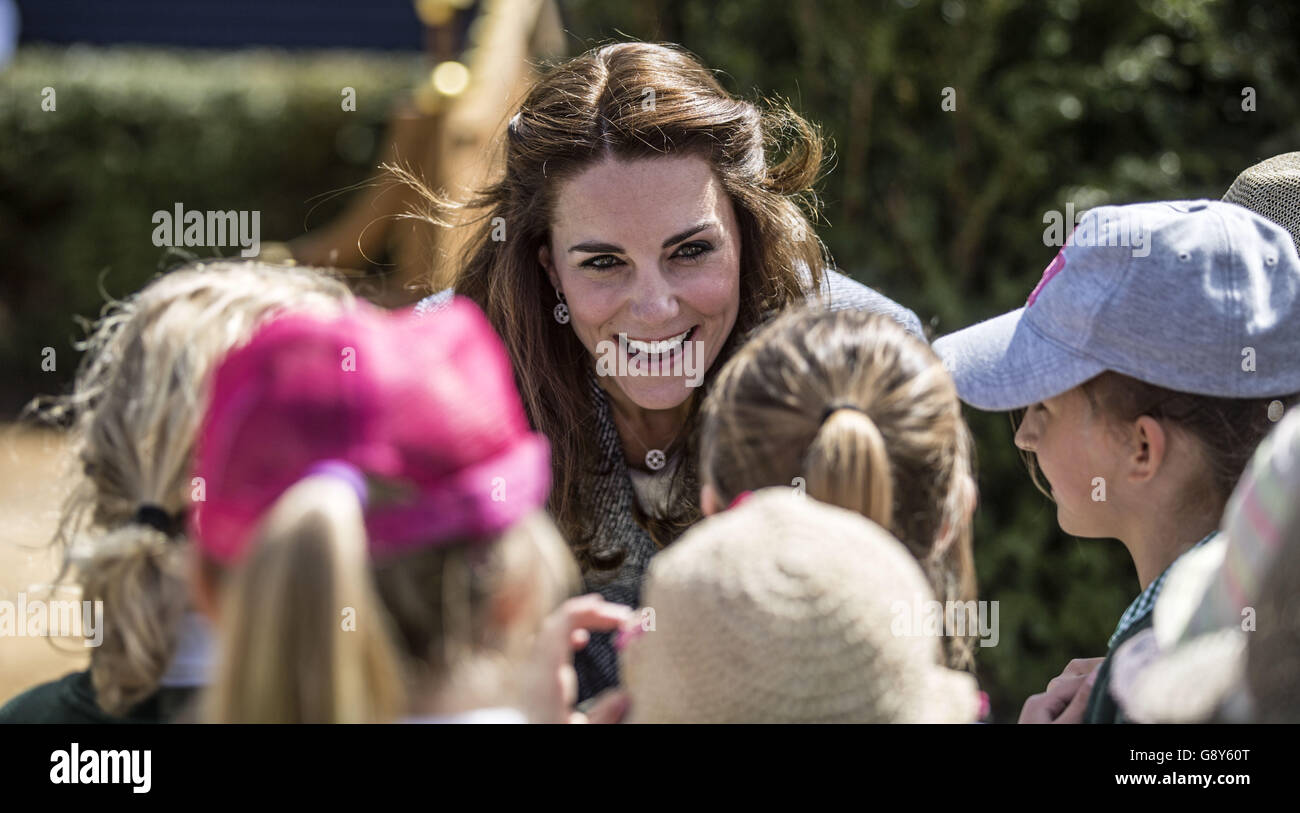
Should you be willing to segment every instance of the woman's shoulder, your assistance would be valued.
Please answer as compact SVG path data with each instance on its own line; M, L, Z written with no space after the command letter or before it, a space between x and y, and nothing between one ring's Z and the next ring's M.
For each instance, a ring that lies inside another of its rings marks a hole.
M834 269L827 269L823 274L819 295L826 307L832 310L860 310L887 315L916 337L925 341L922 324L915 312L873 289Z

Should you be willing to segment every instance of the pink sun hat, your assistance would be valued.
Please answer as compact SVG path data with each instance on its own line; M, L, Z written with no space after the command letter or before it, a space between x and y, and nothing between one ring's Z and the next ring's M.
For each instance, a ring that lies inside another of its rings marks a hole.
M529 427L504 346L480 310L470 301L459 297L434 314L391 313L360 304L355 312L333 319L290 313L267 324L244 346L229 353L213 376L210 402L200 428L195 455L195 490L203 489L189 515L191 536L206 554L226 565L239 559L254 537L263 516L285 491L308 474L334 474L354 484L362 498L371 553L377 557L411 548L491 537L545 504L550 488L549 444Z

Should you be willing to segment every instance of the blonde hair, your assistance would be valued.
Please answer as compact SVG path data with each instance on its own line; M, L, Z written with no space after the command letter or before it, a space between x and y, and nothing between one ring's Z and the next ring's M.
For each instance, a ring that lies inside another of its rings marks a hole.
M294 485L273 505L246 560L224 574L212 561L204 565L210 576L221 582L220 663L202 714L207 722L272 723L354 723L391 721L408 712L415 698L454 679L458 669L478 659L504 658L534 631L540 619L578 585L577 568L553 524L539 509L496 538L427 546L370 563L361 504L349 486L327 476L312 476ZM528 598L529 606L513 618L525 620L507 627L498 622L495 600L508 592L513 599Z
M74 568L85 600L103 600L105 611L103 644L92 650L90 672L98 704L110 714L123 715L155 691L174 654L182 618L188 607L187 554L183 539L132 520L142 505L158 506L179 526L189 501L191 453L204 403L205 379L221 356L250 337L257 325L284 307L335 313L352 302L347 286L315 269L270 266L262 263L218 262L197 264L166 274L126 300L110 302L81 348L86 351L70 395L28 407L44 420L71 425L73 450L79 469L52 542L63 551L59 582Z
M973 503L972 444L953 382L935 353L886 316L856 311L831 312L810 306L785 313L761 329L722 370L703 407L700 469L703 482L713 487L725 506L741 493L775 485L803 486L810 497L861 513L895 535L921 563L940 602L975 600L975 576L969 511ZM973 662L970 636L944 638L948 664L965 669Z

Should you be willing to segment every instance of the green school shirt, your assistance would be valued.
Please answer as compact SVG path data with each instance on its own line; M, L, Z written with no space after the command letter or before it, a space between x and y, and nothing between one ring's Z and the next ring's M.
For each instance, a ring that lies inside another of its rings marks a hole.
M1109 691L1109 682L1114 653L1127 641L1143 630L1153 627L1155 605L1164 583L1173 566L1172 563L1133 601L1122 616L1115 631L1110 638L1106 658L1098 668L1098 675L1090 695L1083 722L1105 724L1129 722ZM1198 548L1218 534L1216 530L1197 542L1189 550Z
M128 723L162 723L171 721L196 696L197 688L162 688L133 708L124 717L110 715L98 706L89 670L69 674L59 679L36 686L18 695L0 707L0 723L62 723L83 724Z

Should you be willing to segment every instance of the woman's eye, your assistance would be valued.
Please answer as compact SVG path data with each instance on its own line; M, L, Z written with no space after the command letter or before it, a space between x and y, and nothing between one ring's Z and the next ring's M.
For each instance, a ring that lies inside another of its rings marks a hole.
M713 249L710 243L697 241L685 244L678 249L673 256L685 259L693 259L702 256Z
M613 255L606 254L593 257L581 263L581 267L601 269L606 269L621 264L621 261Z

